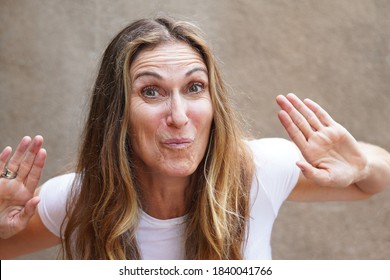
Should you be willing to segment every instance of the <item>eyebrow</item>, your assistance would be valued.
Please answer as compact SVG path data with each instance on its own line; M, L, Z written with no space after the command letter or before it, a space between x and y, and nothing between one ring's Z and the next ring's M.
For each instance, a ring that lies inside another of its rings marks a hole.
M139 73L134 77L134 81L143 76L151 76L156 78L160 80L164 79L163 78L162 76L155 72L151 71L144 71ZM187 72L186 72L185 76L187 77L193 74L194 72L201 71L205 73L207 75L208 73L206 69L202 67L197 67L192 69Z
M201 71L205 73L207 75L208 73L206 69L202 67L197 67L193 69L188 71L185 75L185 76L189 76L193 74L194 72Z
M134 81L143 76L152 76L156 78L161 80L162 78L163 80L162 76L155 72L151 71L144 71L139 73L134 77Z

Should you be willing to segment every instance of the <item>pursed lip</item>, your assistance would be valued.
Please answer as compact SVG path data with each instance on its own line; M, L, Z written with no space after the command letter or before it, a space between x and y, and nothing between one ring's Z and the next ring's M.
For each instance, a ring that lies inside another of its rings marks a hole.
M171 138L162 141L162 144L170 148L184 148L188 147L193 144L193 139L189 138Z

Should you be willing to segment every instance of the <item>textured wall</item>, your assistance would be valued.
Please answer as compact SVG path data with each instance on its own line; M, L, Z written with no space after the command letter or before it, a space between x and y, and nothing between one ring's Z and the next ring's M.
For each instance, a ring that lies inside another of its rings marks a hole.
M324 107L358 139L378 144L390 150L390 136L388 120L390 105L390 16L390 2L385 0L350 0L312 1L308 0L246 1L148 1L144 0L124 1L62 1L58 0L32 1L0 0L0 147L16 144L23 135L44 135L48 158L43 181L63 171L73 161L86 108L86 96L93 82L99 59L105 47L114 34L134 19L153 16L162 13L193 21L203 28L220 60L226 79L234 90L234 102L247 119L248 127L256 137L288 137L278 122L274 99L277 94L294 92L300 96L313 98ZM275 259L390 259L390 191L364 202L311 204L286 203L282 208L274 230L273 245ZM48 250L21 258L55 258L55 250Z

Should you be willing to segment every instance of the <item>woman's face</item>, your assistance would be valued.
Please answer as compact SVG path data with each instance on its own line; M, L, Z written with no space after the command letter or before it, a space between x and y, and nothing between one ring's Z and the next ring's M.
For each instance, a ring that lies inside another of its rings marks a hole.
M204 156L208 143L213 116L213 110L209 92L207 68L201 56L188 45L181 42L171 42L159 45L153 48L148 48L140 52L132 63L130 69L130 76L132 83L130 104L130 137L138 166L146 173L159 175L177 177L189 176L195 171Z

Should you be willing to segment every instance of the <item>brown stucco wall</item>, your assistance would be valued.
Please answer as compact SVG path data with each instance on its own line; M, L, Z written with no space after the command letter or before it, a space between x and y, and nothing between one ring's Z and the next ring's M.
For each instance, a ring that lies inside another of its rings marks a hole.
M294 92L301 97L309 97L317 101L353 134L357 139L378 144L390 150L389 114L390 104L390 2L385 0L350 0L312 1L308 0L244 1L150 1L144 0L118 1L0 0L0 146L15 145L23 135L44 135L48 158L43 181L63 171L73 161L86 108L86 96L92 85L99 59L108 41L123 27L135 18L155 16L160 13L194 21L203 28L221 62L225 77L234 91L233 101L247 119L248 127L256 137L287 137L276 117L278 109L274 101L275 95ZM349 203L286 203L282 208L274 229L273 244L275 259L390 259L390 191L366 201ZM21 257L25 259L56 257L55 249Z

